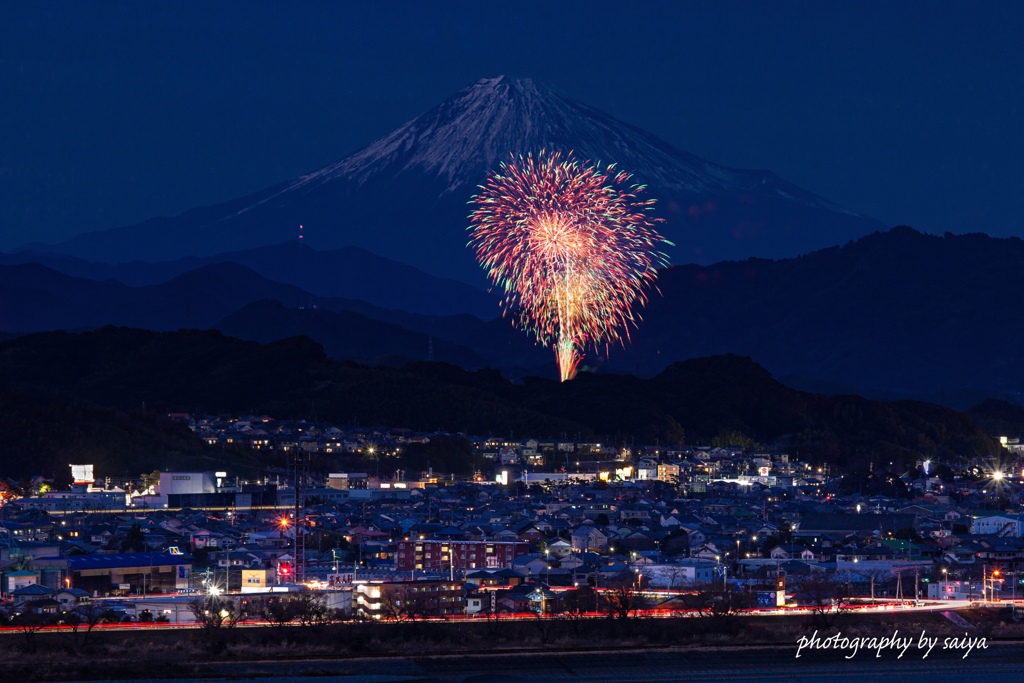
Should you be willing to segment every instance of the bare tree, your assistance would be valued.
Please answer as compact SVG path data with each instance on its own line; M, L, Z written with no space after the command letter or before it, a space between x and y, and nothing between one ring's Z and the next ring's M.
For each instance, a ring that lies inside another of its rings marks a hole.
M580 588L572 591L568 591L563 595L562 604L562 610L561 614L562 618L570 623L575 636L580 637L584 627L584 622L586 618L587 606L593 605L593 598L588 594L591 592L589 588Z
M412 620L418 620L433 616L437 610L430 607L427 597L423 594L418 592L406 593L404 605L404 610L408 618Z
M94 628L101 623L112 623L116 621L116 614L110 609L104 609L90 603L79 605L63 615L63 623L68 627L63 634L65 639L69 644L69 649L75 654L80 654L88 645L90 637Z
M492 636L498 635L497 634L500 628L500 618L499 607L496 603L494 609L491 609L489 604L486 609L485 614L488 634Z
M268 597L254 600L249 603L249 613L277 628L281 628L294 621L299 617L291 600L287 600L282 597Z
M553 630L554 619L540 611L533 612L531 621L538 633L542 645L546 645L549 641Z
M739 609L745 605L744 597L734 591L724 588L716 582L694 584L691 590L679 595L671 605L676 612L686 611L694 614L699 617L721 619L731 616Z
M328 623L332 620L333 616L327 606L326 594L302 593L292 600L295 618L302 626L319 625Z
M245 614L236 601L229 599L221 600L216 596L212 595L207 597L196 598L188 603L196 623L208 632L217 631L224 628L231 628L244 618Z
M388 591L383 593L380 597L380 609L381 615L384 620L395 622L407 621L410 617L410 613L407 609L406 602L400 595L395 592Z
M852 592L848 583L841 577L835 574L827 575L817 572L812 572L799 580L796 585L796 595L799 602L811 608L811 617L813 622L825 628L831 627L839 617L851 610L851 596Z
M659 568L657 578L665 577L666 583L666 590L678 589L686 583L687 577L687 568L682 566L664 566Z
M636 618L646 607L646 601L640 593L634 590L631 585L625 584L605 593L606 606L610 615L619 619Z
M10 621L11 625L17 628L24 635L24 642L23 649L26 654L36 654L36 635L38 631L48 626L54 625L56 620L53 615L36 612L34 602L29 602L22 607L22 612L14 616Z

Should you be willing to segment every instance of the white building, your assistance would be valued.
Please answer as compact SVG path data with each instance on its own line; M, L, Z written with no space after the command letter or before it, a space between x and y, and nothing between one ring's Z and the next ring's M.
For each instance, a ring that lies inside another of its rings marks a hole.
M993 534L1004 537L1021 538L1024 534L1024 515L997 514L988 516L972 518L971 533L980 535Z
M716 580L720 580L723 565L712 561L690 560L684 560L677 564L655 564L639 567L639 573L650 582L651 588L681 589L690 586L710 583Z

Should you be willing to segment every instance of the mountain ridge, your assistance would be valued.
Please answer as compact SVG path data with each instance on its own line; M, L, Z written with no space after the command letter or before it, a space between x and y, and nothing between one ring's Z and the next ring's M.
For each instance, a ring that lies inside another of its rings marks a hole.
M800 388L814 388L825 393L847 393L846 387L871 389L875 398L920 397L964 407L988 397L1019 401L1024 381L1024 321L1018 321L1016 302L1024 299L1024 284L1018 276L1024 263L1024 240L975 234L934 236L901 227L799 257L776 261L762 259L669 267L658 276L659 293L651 296L625 346L590 351L582 365L592 371L654 375L675 361L732 352L754 358L777 377L790 378ZM133 289L116 282L78 281L40 266L0 267L0 331L15 332L92 327L113 323L167 330L184 326L209 327L253 301L273 298L289 309L318 307L336 311L347 310L466 348L513 377L548 374L543 368L554 368L552 354L503 317L485 321L470 315L436 316L385 309L357 300L319 297L294 286L274 282L241 265L226 263L206 266L165 284ZM277 335L301 334L305 328L284 326ZM335 341L330 336L309 332L329 348ZM246 324L254 335L260 324L258 315Z
M657 136L618 120L532 80L500 77L480 80L359 151L315 171L240 198L135 225L82 235L46 249L93 259L132 260L162 253L162 258L210 254L283 241L295 235L301 223L309 242L322 249L351 245L389 256L432 274L482 286L486 278L465 245L467 202L499 160L546 148L611 163L633 173L655 199L667 238L678 245L668 253L674 263L712 262L728 258L792 256L858 237L882 226L765 172L730 169L677 149Z
M333 298L358 299L379 307L429 315L448 315L468 313L487 320L500 315L499 298L459 281L435 277L415 268L357 247L343 247L327 251L317 251L296 239L274 245L218 254L206 258L186 257L172 261L145 262L140 261L118 264L88 261L64 254L28 251L0 254L0 265L18 265L26 263L39 263L67 275L100 281L113 279L133 287L161 284L201 266L230 262L248 267L271 280L296 286L318 296Z

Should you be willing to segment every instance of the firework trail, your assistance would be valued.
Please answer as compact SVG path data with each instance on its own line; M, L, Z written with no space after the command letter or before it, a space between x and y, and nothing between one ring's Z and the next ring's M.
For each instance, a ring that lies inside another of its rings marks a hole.
M633 302L646 303L645 290L668 259L656 249L667 243L653 228L658 221L649 214L654 201L637 198L644 188L631 182L631 176L612 165L606 167L543 151L537 155L520 156L500 165L470 201L477 206L470 216L470 246L493 282L504 290L504 312L518 317L519 325L533 333L540 343L553 345L563 381L574 377L585 347L619 341L634 321Z

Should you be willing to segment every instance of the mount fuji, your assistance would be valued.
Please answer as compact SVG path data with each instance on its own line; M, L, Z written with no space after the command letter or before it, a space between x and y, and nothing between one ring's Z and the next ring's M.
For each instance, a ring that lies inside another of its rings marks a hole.
M736 170L720 166L678 149L650 133L620 121L536 81L503 76L478 81L369 146L312 173L221 204L192 209L177 216L156 218L134 225L81 235L57 245L33 248L107 262L174 259L278 244L294 238L302 224L305 243L319 250L353 245L417 267L424 271L476 285L484 284L484 276L467 246L468 202L490 170L511 156L544 149L571 152L584 159L617 164L647 186L650 195L657 199L656 216L666 219L661 232L677 246L667 251L673 263L703 263L752 257L782 258L840 244L883 228L878 221L854 213L787 182L768 171Z

